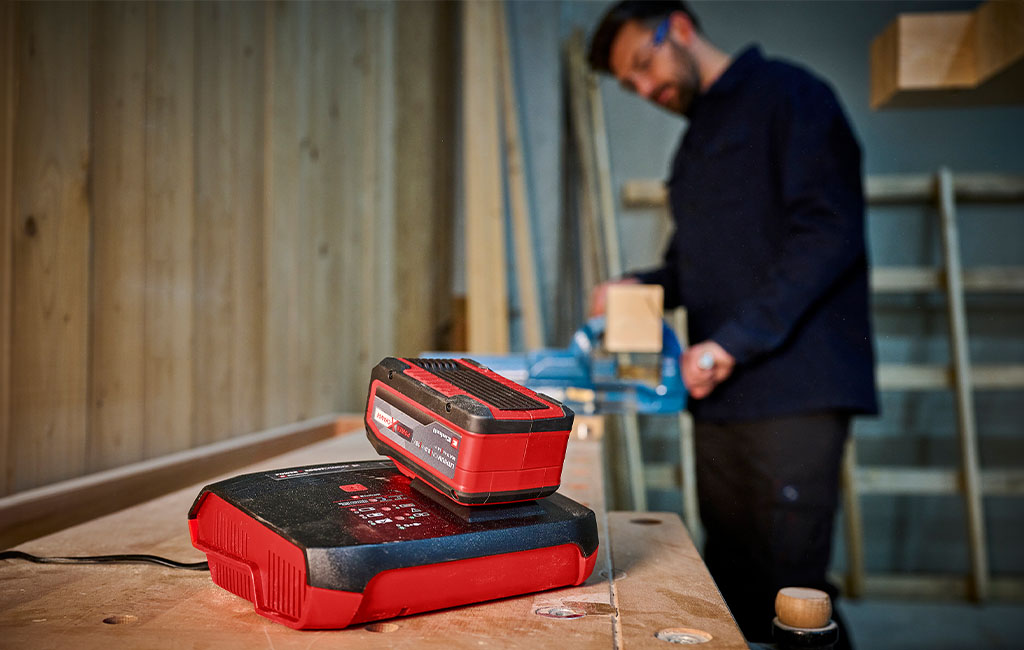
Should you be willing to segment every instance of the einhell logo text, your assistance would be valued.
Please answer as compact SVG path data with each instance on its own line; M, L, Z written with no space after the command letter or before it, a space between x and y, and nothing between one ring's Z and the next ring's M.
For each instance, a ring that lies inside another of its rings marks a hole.
M394 421L393 417L385 413L379 408L375 408L374 416L374 420L381 424L386 428L390 428Z

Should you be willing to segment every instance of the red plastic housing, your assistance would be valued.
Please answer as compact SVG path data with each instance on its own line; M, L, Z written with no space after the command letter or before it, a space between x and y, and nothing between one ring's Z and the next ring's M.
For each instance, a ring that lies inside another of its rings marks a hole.
M386 359L375 368L370 385L365 415L366 431L377 452L390 457L405 475L421 479L461 505L503 504L544 497L557 491L574 413L557 401L511 381L469 360ZM427 431L436 423L457 449L438 449L430 456L413 436L412 428ZM465 380L460 387L431 369L444 362L446 371ZM386 413L380 413L381 402L391 409ZM451 467L433 461L441 456Z
M296 629L338 629L349 625L582 583L592 573L598 552L585 558L577 545L569 543L551 547L383 571L371 579L363 592L348 592L308 585L305 555L300 548L215 494L206 493L194 508L196 516L188 521L193 545L207 554L214 583L254 604L258 614Z

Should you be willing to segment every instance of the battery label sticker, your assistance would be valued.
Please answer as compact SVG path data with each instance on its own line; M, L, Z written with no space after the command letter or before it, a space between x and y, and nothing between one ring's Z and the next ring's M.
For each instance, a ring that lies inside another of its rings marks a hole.
M381 395L377 394L374 399L373 409L373 419L380 433L407 451L410 455L449 478L453 479L461 443L461 436L445 426L433 421L423 424L397 406L385 400Z

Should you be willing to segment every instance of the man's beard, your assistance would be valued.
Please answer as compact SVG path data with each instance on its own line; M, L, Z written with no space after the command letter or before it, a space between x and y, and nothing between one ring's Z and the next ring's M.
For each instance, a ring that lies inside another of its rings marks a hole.
M670 82L659 88L654 95L656 99L667 87L671 87L675 92L675 97L671 98L666 104L661 104L665 109L684 116L689 109L701 86L701 75L696 59L686 48L668 39L667 44L671 49L679 74L678 78L674 83Z

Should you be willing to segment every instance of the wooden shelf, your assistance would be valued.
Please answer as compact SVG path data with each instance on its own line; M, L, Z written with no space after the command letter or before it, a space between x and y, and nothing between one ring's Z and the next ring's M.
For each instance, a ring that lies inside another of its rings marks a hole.
M973 11L900 14L873 42L870 48L871 70L870 104L873 109L888 108L945 107L1024 103L1024 2L1017 0L991 0Z

